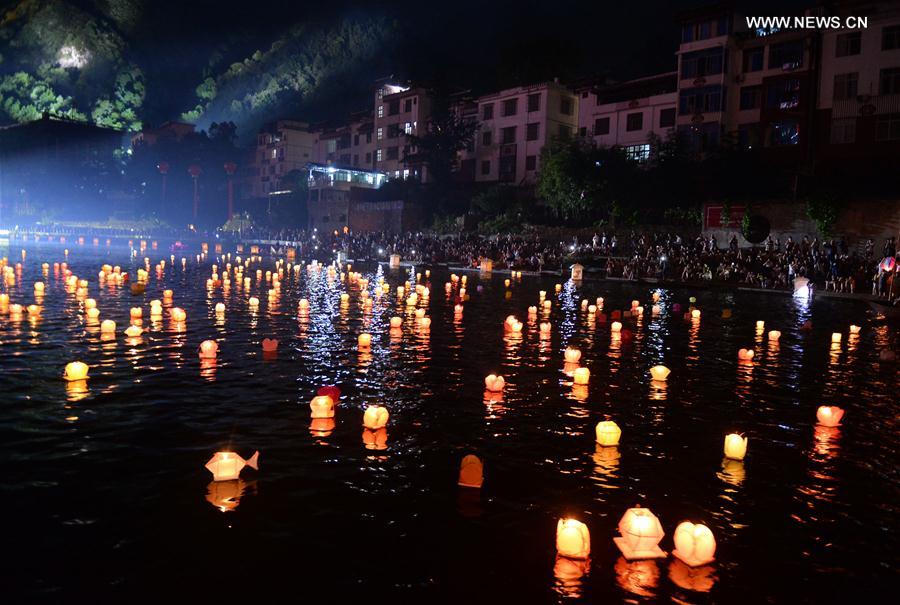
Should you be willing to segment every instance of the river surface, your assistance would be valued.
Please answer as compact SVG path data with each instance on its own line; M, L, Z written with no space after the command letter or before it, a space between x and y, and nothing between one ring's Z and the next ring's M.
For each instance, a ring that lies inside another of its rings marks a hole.
M808 603L876 601L898 578L897 365L878 362L879 350L898 347L898 330L857 301L801 300L777 294L660 289L660 314L651 314L653 288L638 285L564 282L558 294L552 278L469 277L464 313L454 314L459 284L446 294L447 270L437 268L421 281L432 294L419 304L433 321L425 330L394 288L419 272L373 265L352 268L371 278L372 310L363 309L358 284L327 277L327 271L289 271L273 299L254 271L274 269L273 259L250 264L251 288L206 288L215 258L198 260L193 250L169 263L168 251L69 245L69 269L86 280L103 318L118 322L116 338L104 340L52 264L66 260L59 244L27 244L6 242L0 253L24 268L4 289L15 304L34 302L33 282L47 282L40 318L0 316L0 453L6 602L145 602L162 596L181 601L324 602L546 602ZM670 553L674 529L683 519L708 524L719 543L714 563L693 571L673 558L627 563L612 541L622 514L637 503L656 513L666 533L659 546ZM591 531L592 551L588 562L556 561L556 521L563 516L581 519ZM239 481L214 483L204 465L217 450L232 450L246 458L259 449L259 472L245 467ZM624 337L612 339L609 321L581 309L580 300L603 296L605 314L639 300L646 308L641 320L624 319ZM128 286L98 285L97 272L107 262L135 275L146 255L152 263L145 294L133 296ZM333 384L343 390L333 425L311 426L309 402L320 386ZM150 318L149 303L169 287L188 317L184 325ZM479 491L457 487L458 463L469 452L484 460L485 486ZM588 388L578 390L563 369L563 349L576 346L591 374ZM386 434L363 435L362 411L374 402L390 409ZM750 439L744 462L723 460L723 436L736 430ZM597 447L593 426L610 418L623 429L618 449ZM65 364L80 359L92 367L86 388L61 380ZM847 411L840 428L816 426L818 405L838 405ZM143 309L143 335L133 340L122 334L134 305ZM502 398L485 396L484 377L494 371L507 379ZM196 350L206 338L219 341L218 359L202 364ZM651 384L647 370L660 363L672 369L664 386ZM524 323L521 337L504 333L503 320L512 313ZM528 319L542 289L553 309ZM697 322L684 319L692 295L703 315ZM373 334L369 352L359 352L356 337L363 331ZM262 354L262 338L279 339L276 356ZM739 348L755 350L753 364L738 363ZM374 296L378 275L391 285L390 293ZM297 318L299 298L311 301L308 318ZM402 315L402 332L391 335L389 320ZM550 338L541 338L538 322L552 322ZM783 332L777 346L767 340L770 328ZM168 263L160 275L152 267L162 258ZM260 298L258 310L248 308L250 295ZM859 336L848 335L850 324L862 326ZM221 301L227 308L222 318L213 309Z

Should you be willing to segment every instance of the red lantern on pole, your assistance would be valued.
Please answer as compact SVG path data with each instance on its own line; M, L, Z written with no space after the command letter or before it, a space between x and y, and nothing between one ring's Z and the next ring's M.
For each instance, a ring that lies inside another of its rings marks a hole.
M202 168L197 164L191 164L188 169L188 171L193 180L193 220L196 224L198 214L199 198L198 179L202 172Z
M227 175L228 206L227 219L229 222L232 218L233 214L233 182L232 177L237 169L237 164L231 160L224 163L224 169Z
M169 171L170 167L169 163L165 161L160 161L157 166L159 172L160 172L162 179L161 202L160 211L161 215L165 205L166 200L167 184L167 175Z

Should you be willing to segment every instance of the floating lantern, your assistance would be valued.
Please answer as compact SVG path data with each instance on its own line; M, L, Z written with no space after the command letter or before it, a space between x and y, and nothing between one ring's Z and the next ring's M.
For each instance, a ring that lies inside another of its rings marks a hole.
M726 436L724 444L724 453L726 457L732 460L743 460L746 454L748 443L748 438L735 433L733 433Z
M544 336L548 336L551 332L552 328L552 324L549 322L540 322L539 329L540 333Z
M130 310L130 315L131 319L140 319L142 316L142 309L139 307L132 307Z
M654 315L659 315L661 312L661 308L659 304L654 304L651 308L651 313Z
M581 356L581 351L575 348L567 347L564 352L564 358L565 362L570 363L576 363L580 360Z
M172 320L177 323L185 322L186 318L186 314L184 310L177 307L175 307L170 310L170 316Z
M92 298L89 298L84 300L84 308L87 309L96 308L97 304L96 300Z
M597 309L596 305L592 305L594 304L588 306L588 312L591 314L595 314L597 310Z
M84 380L88 378L89 366L81 361L75 361L67 364L64 373L64 379L67 381L73 381Z
M716 549L716 542L712 532L707 526L684 521L678 525L673 536L675 549L671 554L692 568L713 562Z
M215 307L215 311L216 315L224 315L225 311L225 307L224 303L219 302L221 303L217 303Z
M369 405L364 413L363 422L365 428L371 430L377 430L385 427L389 418L388 410L385 407L376 405Z
M768 334L768 339L771 341L776 342L780 339L781 335L781 332L777 330L771 330Z
M818 423L826 427L835 427L839 425L845 411L841 408L836 406L820 406L817 411L817 417Z
M850 325L849 330L850 334L853 335L857 335L861 332L861 327L857 325Z
M670 373L670 369L663 365L658 365L650 368L650 373L653 380L660 381L665 381Z
M701 311L698 309L693 309L691 312L691 318L694 319L699 319L701 316Z
M657 517L648 509L637 506L626 511L619 523L618 527L621 537L615 537L614 541L627 560L634 560L658 558L664 558L667 554L659 548L658 544L664 535L662 527Z
M309 307L309 302L307 299L303 298L298 301L298 309L301 313L302 312L308 311Z
M760 320L756 321L756 326L757 330L763 330L765 326L765 321L763 320Z
M205 340L200 344L199 351L199 357L202 359L214 359L217 357L218 345L216 341L212 340Z
M358 348L362 349L366 349L370 347L371 341L371 334L367 333L361 333L358 337Z
M613 321L610 327L612 333L617 333L621 332L622 328L622 324L618 321Z
M621 434L621 428L613 421L602 421L597 424L595 429L596 435L596 442L600 445L606 447L618 446Z
M425 328L429 328L431 324L431 318L427 317L424 317L419 320L420 327ZM518 330L516 331L521 331L521 328L522 324L518 322L517 327L518 325Z
M317 395L310 401L311 418L334 418L334 401L329 395Z
M560 556L572 559L587 559L590 553L590 535L587 526L583 523L575 519L567 518L558 520L556 539L556 543L557 551Z
M537 306L529 306L528 309L528 313L531 317L531 315L536 315L537 313Z
M577 385L586 385L589 383L590 375L590 370L585 367L580 367L574 370L573 376L574 384Z
M142 328L136 325L132 325L125 329L125 335L132 338L135 338L141 335L143 331Z
M454 308L454 311L456 315L461 315L463 312L464 308L462 304L456 304Z
M831 339L832 343L840 343L842 339L842 334L838 332L834 332L836 333L832 333Z
M470 454L464 457L461 462L458 482L458 486L472 488L481 488L483 483L483 465L480 459L476 455Z
M402 325L402 318L398 316L395 316L391 318L390 323L390 327L393 329L400 328Z
M90 320L98 320L100 312L98 308L93 307L87 309L86 313L86 317Z
M173 291L170 289L165 289L163 293L163 298L166 299L171 299L173 296Z
M543 308L548 311L552 308L552 301L550 300L545 300L543 303Z
M485 385L487 390L491 392L500 392L504 389L505 381L503 377L498 375L490 374L485 379Z
M238 479L240 472L245 466L249 466L255 470L258 470L258 461L259 453L257 450L249 459L245 460L240 456L233 452L220 452L215 453L205 466L213 475L214 481L225 481Z
M276 351L279 343L277 339L264 338L262 341L262 349L264 353L272 353Z
M45 287L43 282L38 281L34 283L34 291L36 295L39 295L44 293Z
M751 361L754 356L754 351L751 349L745 349L743 348L738 351L738 356L739 360L746 361Z
M104 320L100 326L100 332L103 334L110 334L115 333L116 329L116 325L115 321L111 320Z
M259 299L256 297L250 297L248 301L248 304L251 309L256 309L259 305Z
M732 310L730 309L723 309L722 312L721 316L723 319L727 319L732 317Z

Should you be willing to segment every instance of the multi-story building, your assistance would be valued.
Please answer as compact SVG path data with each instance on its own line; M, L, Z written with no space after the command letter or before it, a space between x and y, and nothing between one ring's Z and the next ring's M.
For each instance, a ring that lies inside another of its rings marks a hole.
M374 122L371 112L360 112L351 116L350 121L337 127L323 127L319 129L313 157L313 161L324 164L368 170L373 170L375 165L375 153Z
M579 135L592 141L596 146L623 148L629 158L641 162L649 159L654 139L665 139L675 128L677 96L677 72L670 72L620 83L597 86L590 84L576 87L576 92L580 95L578 117Z
M374 121L374 169L387 174L391 178L400 178L426 181L425 166L411 164L403 158L414 152L408 140L408 135L420 134L420 129L424 129L432 113L433 100L428 91L419 87L412 88L395 84L382 84L375 93Z
M253 166L248 167L249 171L246 182L245 197L261 198L279 190L279 180L293 170L304 170L309 162L313 161L317 137L316 133L312 131L307 123L290 120L278 120L263 127L257 135L256 149Z
M553 138L574 136L578 128L579 98L556 80L539 84L508 89L481 96L477 99L479 128L476 134L474 154L475 158L475 181L496 181L514 183L533 183L538 175L540 152Z

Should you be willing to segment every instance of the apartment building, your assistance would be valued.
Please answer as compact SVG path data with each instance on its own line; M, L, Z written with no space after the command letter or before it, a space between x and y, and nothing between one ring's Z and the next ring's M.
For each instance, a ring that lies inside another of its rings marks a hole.
M424 129L432 113L433 100L428 91L423 88L386 83L378 87L375 94L374 121L374 170L388 174L388 178L403 178L423 181L427 180L424 166L410 164L404 161L405 156L414 152L407 139L408 135L420 134L420 129Z
M317 134L310 128L308 123L290 120L278 120L264 126L257 135L256 148L253 158L253 164L246 173L244 197L261 198L278 191L280 179L293 170L303 170L309 162L313 161L318 138Z
M495 181L519 184L534 183L538 175L541 149L556 137L573 137L578 128L579 100L575 94L556 80L539 84L508 89L478 97L477 101L479 126L474 143L475 181Z
M643 162L649 160L654 140L664 139L674 131L675 125L677 98L677 72L670 72L620 83L599 85L587 84L575 87L579 96L578 127L579 136L589 139L597 146L611 147L616 146L623 148L628 157L634 161Z
M374 123L372 112L360 112L352 115L347 123L336 126L323 126L316 129L317 138L312 160L318 163L373 171L375 163L375 150Z

